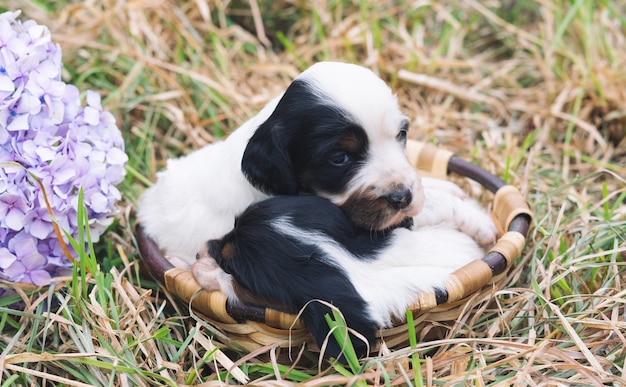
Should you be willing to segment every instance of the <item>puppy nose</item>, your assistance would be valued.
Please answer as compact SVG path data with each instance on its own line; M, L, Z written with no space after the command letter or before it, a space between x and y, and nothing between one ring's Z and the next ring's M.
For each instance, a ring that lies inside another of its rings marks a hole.
M404 188L405 189L400 189L393 192L384 197L390 205L393 208L398 210L403 209L407 207L411 204L412 200L412 193L410 189Z

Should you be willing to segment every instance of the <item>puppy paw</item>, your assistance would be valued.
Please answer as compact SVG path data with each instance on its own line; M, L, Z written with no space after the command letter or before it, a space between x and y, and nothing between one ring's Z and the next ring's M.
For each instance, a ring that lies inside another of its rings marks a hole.
M455 217L454 222L460 231L470 236L482 247L487 247L491 246L496 242L498 235L497 227L489 214L474 200L468 199L463 202L463 206L459 211L455 211Z
M191 271L198 284L202 286L203 289L210 291L224 291L233 286L230 283L233 278L222 270L213 258L205 257L197 260L191 267Z

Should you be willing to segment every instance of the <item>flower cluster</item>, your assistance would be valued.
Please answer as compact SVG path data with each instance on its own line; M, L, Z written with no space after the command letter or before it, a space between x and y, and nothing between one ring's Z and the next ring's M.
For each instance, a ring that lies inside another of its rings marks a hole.
M124 180L127 158L122 137L112 115L102 109L99 94L90 91L86 92L86 106L81 106L79 91L74 85L64 83L61 79L62 64L60 47L53 43L48 28L31 21L22 22L17 19L19 12L0 13L0 277L10 281L43 284L53 276L64 274L71 265L63 253L52 225L53 219L64 230L76 237L78 195L79 187L83 188L92 237L96 240L111 222L116 210L115 203L121 196L115 185ZM43 186L55 218L50 216L39 183Z

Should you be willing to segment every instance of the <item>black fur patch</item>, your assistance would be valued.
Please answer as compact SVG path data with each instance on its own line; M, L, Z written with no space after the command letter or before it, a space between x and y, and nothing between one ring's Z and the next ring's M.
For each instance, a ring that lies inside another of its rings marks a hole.
M242 300L254 303L258 306L278 308L290 313L296 313L307 304L302 319L320 347L330 332L323 315L330 313L330 308L322 303L308 301L320 299L338 307L345 317L348 326L366 337L370 344L374 345L376 325L368 314L366 302L360 296L344 271L332 263L333 258L326 255L318 246L277 231L275 224L276 218L289 219L291 224L301 230L320 232L335 240L358 259L374 259L379 251L389 243L391 237L384 233L372 233L355 227L341 210L327 200L316 196L277 196L252 205L239 217L235 228L221 240L209 242L211 254L225 271L232 274L236 281L235 291ZM341 351L337 342L331 337L327 347L327 356L337 357ZM366 344L353 336L353 342L359 355L366 355ZM220 255L226 245L233 245L227 250L234 252L229 260Z

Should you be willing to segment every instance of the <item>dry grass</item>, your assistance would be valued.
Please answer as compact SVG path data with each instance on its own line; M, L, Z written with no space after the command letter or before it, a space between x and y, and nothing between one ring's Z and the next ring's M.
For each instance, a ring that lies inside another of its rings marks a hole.
M86 0L82 2L30 0L4 0L0 7L24 10L24 16L49 26L56 41L62 46L67 80L84 89L95 89L103 93L105 106L115 114L126 138L130 159L119 224L96 249L101 270L89 278L89 285L73 283L33 293L25 290L12 299L0 300L0 363L3 385L137 385L238 383L245 377L225 371L231 359L246 378L260 384L302 380L310 385L347 384L361 379L373 384L456 385L626 385L624 261L626 250L626 6L624 1L563 0L398 2L286 1L128 0ZM287 85L291 78L316 60L342 60L364 64L380 74L395 90L407 115L414 118L410 136L447 147L521 188L537 216L525 252L490 305L470 305L442 341L418 343L416 350L400 349L385 357L375 358L353 377L334 368L296 367L271 360L272 349L251 355L232 349L217 352L216 347L235 347L209 325L172 300L158 285L142 276L131 234L135 201L169 157L184 154L229 133ZM422 358L419 372L403 373L396 365L408 360L413 352ZM23 312L7 308L18 297L26 304Z

